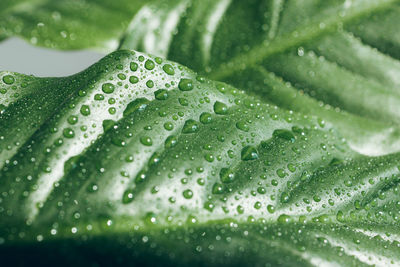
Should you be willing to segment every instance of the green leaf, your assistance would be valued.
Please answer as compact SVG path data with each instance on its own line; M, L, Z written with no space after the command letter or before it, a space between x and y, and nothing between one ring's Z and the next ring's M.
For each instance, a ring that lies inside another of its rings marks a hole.
M101 51L111 52L116 49L125 29L128 25L130 20L137 10L148 1L142 0L103 1L95 0L56 1L46 0L2 0L0 4L0 40L8 37L16 35L21 37L33 44L52 48L63 49L78 49L89 48Z
M134 51L116 51L81 73L65 78L39 78L6 72L0 74L2 92L0 122L0 147L2 167L0 173L0 254L3 262L61 264L93 265L128 264L155 266L204 265L208 266L327 265L361 266L365 265L394 266L400 264L399 216L400 212L398 154L375 157L364 156L353 151L329 122L281 109L223 83L210 81L178 64Z
M238 87L259 95L266 101L287 109L320 116L324 119L334 124L349 141L352 148L364 154L378 155L399 151L400 130L398 126L400 110L400 99L398 94L400 69L399 57L400 45L396 26L399 22L400 7L398 1L371 1L367 0L347 1L263 1L254 0L250 1L190 1L183 0L166 5L151 2L137 13L122 44L122 48L132 48L164 56L205 73L213 79L226 81ZM154 17L158 17L158 24L168 28L168 30L155 31Z
M318 1L314 0L266 1L262 0L240 1L221 0L193 1L189 0L159 1L123 1L108 3L101 1L70 2L20 1L3 1L0 5L0 38L17 34L39 45L64 49L90 48L111 51L118 47L139 50L167 58L188 66L215 80L221 80L260 96L266 101L286 109L318 116L334 125L349 142L350 146L358 152L368 155L382 155L400 150L400 130L398 126L400 110L400 97L398 93L400 69L399 57L400 45L396 27L399 23L400 6L397 0Z

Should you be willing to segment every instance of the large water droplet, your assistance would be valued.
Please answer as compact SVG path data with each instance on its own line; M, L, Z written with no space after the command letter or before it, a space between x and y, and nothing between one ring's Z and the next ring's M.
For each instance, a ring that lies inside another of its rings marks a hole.
M174 69L173 68L170 64L165 64L163 67L164 72L168 74L169 75L174 75L175 73Z
M235 177L235 173L231 170L227 168L222 168L220 171L220 180L224 183L229 183L234 181Z
M227 105L221 102L217 101L214 104L213 108L215 113L219 115L223 115L227 114L228 110L228 109Z
M246 146L242 149L241 154L241 159L245 161L253 160L258 159L258 152L256 148L252 146Z
M114 92L115 86L113 84L109 83L104 83L102 86L102 91L107 94L110 94Z
M15 82L15 78L11 75L6 75L4 76L3 77L3 82L6 84L10 85L14 83Z
M188 79L182 78L180 81L178 86L181 91L189 91L193 89L193 83L191 79Z
M283 129L278 129L273 132L273 136L276 137L284 139L289 141L293 143L294 141L295 143L295 137L293 133L291 131Z
M197 121L190 119L186 121L183 127L182 132L186 134L194 133L198 131L199 129L199 125Z
M129 103L123 113L124 116L126 116L138 110L141 111L145 109L150 101L145 98L138 98L133 101Z
M145 64L145 68L148 70L150 70L154 69L155 65L155 63L151 60L146 60Z

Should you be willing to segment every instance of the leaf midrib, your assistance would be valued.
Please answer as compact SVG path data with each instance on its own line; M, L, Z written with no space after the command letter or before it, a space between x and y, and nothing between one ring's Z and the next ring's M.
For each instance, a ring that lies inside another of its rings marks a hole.
M247 52L236 56L229 61L221 64L211 71L209 75L210 79L215 80L222 80L245 68L255 65L276 54L281 53L298 46L310 40L337 30L339 25L348 23L354 20L367 15L371 13L375 13L388 8L394 3L398 2L398 0L378 0L364 5L354 4L352 8L348 9L346 13L341 17L336 15L318 23L314 22L309 24L302 28L276 38L270 41L267 41L254 47ZM323 23L325 27L320 27L321 23ZM297 33L297 37L292 36Z

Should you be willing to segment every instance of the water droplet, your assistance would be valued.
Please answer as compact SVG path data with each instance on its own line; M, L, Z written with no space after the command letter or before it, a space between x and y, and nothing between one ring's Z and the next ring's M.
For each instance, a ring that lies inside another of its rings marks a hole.
M207 124L211 122L212 120L212 115L209 113L205 112L201 114L199 120L200 118L200 122L204 124Z
M193 89L193 83L191 79L188 79L182 78L180 81L178 86L181 91L189 91Z
M272 214L273 213L275 212L275 207L272 205L268 205L267 208L268 212Z
M227 168L222 168L220 171L220 180L224 183L230 183L234 181L235 177L235 175L233 171Z
M280 202L281 201L283 203L287 203L289 201L289 197L288 193L284 192L281 194Z
M146 86L149 88L153 88L154 86L154 82L152 80L148 80L146 83Z
M174 69L173 68L170 64L165 64L163 67L164 72L168 74L169 75L174 75L175 73Z
M342 222L344 222L344 215L342 211L338 211L336 217L337 221Z
M92 183L87 187L87 191L90 193L93 193L98 191L98 189L99 189L97 184L93 183Z
M220 115L224 115L227 114L228 110L228 109L227 105L221 102L217 101L214 104L213 108L215 113Z
M174 136L169 136L165 141L165 148L169 148L174 147L177 143L177 138Z
M91 115L90 114L90 107L87 105L82 105L80 109L80 113L85 116Z
M145 68L148 70L150 70L154 69L155 65L155 63L151 60L146 60L145 64Z
M184 198L189 199L193 197L193 193L192 190L188 189L186 190L184 190L183 193Z
M178 98L179 103L183 106L188 106L189 102L186 98Z
M144 220L146 222L149 224L156 224L157 222L156 214L152 212L148 212L145 217Z
M4 76L3 77L3 82L6 84L10 85L14 83L15 82L15 78L11 75L6 75Z
M131 61L130 66L131 71L136 71L138 68L138 64L136 62L132 62Z
M215 194L222 194L224 192L224 188L222 184L218 183L215 183L212 188L212 193Z
M238 205L236 209L239 214L243 214L244 212L244 208L240 205Z
M245 132L248 132L249 130L249 126L244 122L237 122L236 124L236 128Z
M208 210L208 211L212 212L215 206L211 201L206 201L204 204L204 209Z
M74 115L70 115L72 116L69 116L67 120L69 124L73 125L77 123L78 121L78 117Z
M185 123L182 130L182 133L189 134L197 132L199 129L199 125L197 121L190 119L185 122Z
M135 183L138 184L143 182L146 178L146 171L143 170L141 171L136 175L135 179Z
M153 143L152 144L152 140L151 138L146 136L142 136L141 138L140 136L140 141L143 145L147 146L151 146Z
M138 110L140 111L144 110L147 106L149 102L150 101L145 98L138 98L133 101L129 103L123 113L124 116L126 116Z
M63 131L63 136L67 138L73 138L75 135L74 131L70 128L65 128Z
M291 131L283 129L278 129L273 132L273 136L276 137L284 139L289 141L293 143L294 141L295 143L295 137L293 133Z
M122 139L117 137L113 137L111 140L111 143L116 146L120 147L124 147L126 144L126 142Z
M203 83L207 80L206 79L205 77L201 75L197 75L196 80L199 82Z
M104 95L102 94L95 94L94 99L98 101L104 100Z
M131 84L135 84L139 82L139 78L136 76L131 76L129 77L129 81Z
M123 194L122 203L125 204L131 203L134 199L134 194L133 189L127 189Z
M280 223L289 223L291 221L291 217L289 215L283 214L279 216L277 220L279 224Z
M159 100L166 100L168 97L168 91L165 89L161 89L154 92L154 94L156 99Z
M116 125L116 122L112 120L104 120L102 123L103 129L105 133L107 131Z
M167 122L165 123L164 124L164 128L169 131L173 130L174 126L171 122Z
M278 177L283 178L288 174L282 169L278 169L277 168L276 173L278 176Z
M115 86L113 84L109 83L104 83L102 86L102 91L107 94L110 94L114 92Z
M245 161L253 160L258 159L258 153L256 148L252 146L246 146L242 149L241 154L241 159Z

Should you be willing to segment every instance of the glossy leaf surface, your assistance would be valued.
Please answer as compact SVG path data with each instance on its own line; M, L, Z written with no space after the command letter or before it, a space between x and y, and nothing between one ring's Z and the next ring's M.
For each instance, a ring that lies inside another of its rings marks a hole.
M15 262L31 259L47 264L55 263L62 257L65 264L93 264L184 265L216 265L260 266L280 264L305 266L327 264L353 266L373 264L383 266L399 264L398 216L400 212L398 154L375 157L361 155L351 149L332 125L316 117L303 115L281 109L223 83L212 82L177 64L133 51L120 51L111 54L82 73L63 78L38 78L5 72L1 73L3 95L0 119L2 168L0 174L1 253L4 261ZM22 258L16 256L18 251L28 256Z

